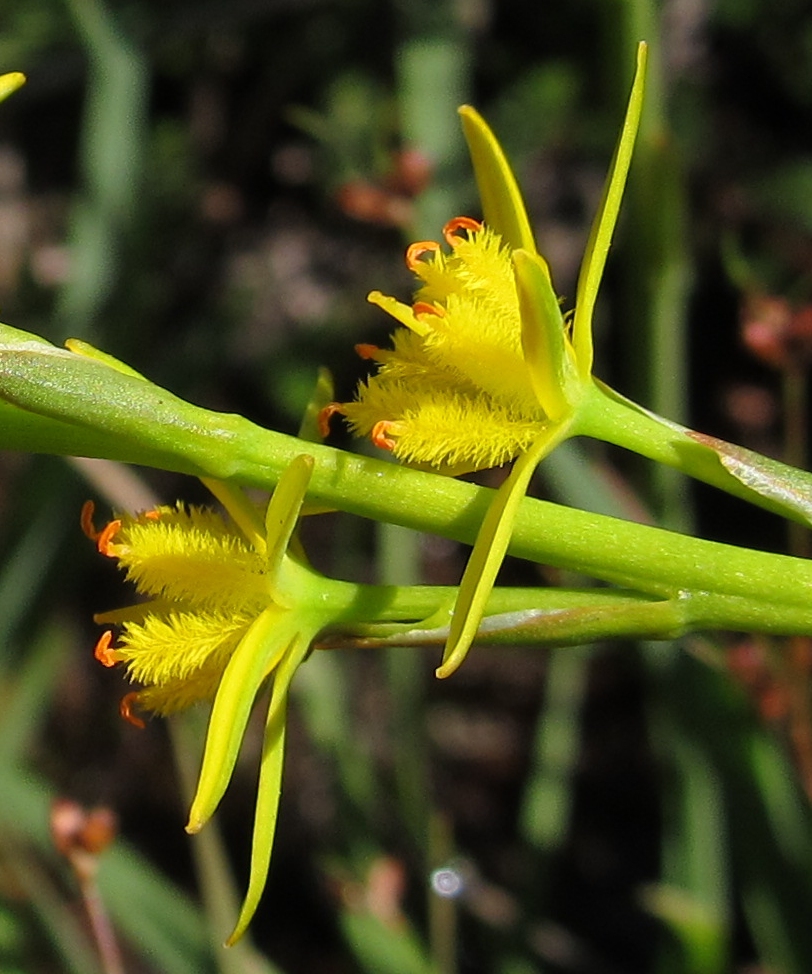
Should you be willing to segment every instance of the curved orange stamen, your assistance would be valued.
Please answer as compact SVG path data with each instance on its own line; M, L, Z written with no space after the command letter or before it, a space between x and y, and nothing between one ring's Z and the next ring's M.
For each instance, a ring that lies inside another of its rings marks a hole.
M440 251L440 244L434 241L422 241L411 244L407 249L405 259L408 268L413 271L416 271L421 261L421 257L426 253Z
M372 344L366 343L359 343L354 346L355 353L362 359L375 361L380 352L380 348Z
M121 527L122 523L120 519L115 519L107 524L97 536L97 546L100 553L109 557L116 557L110 550L110 543Z
M80 517L80 525L83 532L88 538L94 542L98 540L99 534L93 522L93 515L95 511L95 503L91 500L87 500L82 507Z
M146 519L153 521L158 521L161 516L161 511L154 509L147 511L143 512L142 516Z
M395 424L393 422L384 420L376 423L373 427L370 434L371 441L376 447L391 451L395 449L396 441L388 435Z
M327 405L320 410L317 416L317 425L321 436L324 440L330 435L330 421L335 414L344 414L343 404L334 402Z
M454 246L459 240L459 235L456 231L465 230L471 233L481 230L483 225L481 222L469 217L463 216L459 216L448 221L443 228L443 236L450 246Z
M445 317L445 309L437 305L422 301L414 302L412 309L415 316L427 314L439 317Z
M139 717L133 713L133 707L137 702L139 695L137 692L130 692L123 697L120 703L120 714L128 722L141 729L145 728L145 722Z
M109 668L115 665L121 658L119 652L111 648L111 643L113 638L113 634L112 630L107 630L99 638L94 649L94 658L104 666Z

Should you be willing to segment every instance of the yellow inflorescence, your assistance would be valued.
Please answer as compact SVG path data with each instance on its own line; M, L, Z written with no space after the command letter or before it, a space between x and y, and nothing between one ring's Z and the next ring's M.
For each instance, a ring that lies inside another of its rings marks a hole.
M468 218L457 218L445 226L444 234L451 251L446 253L434 242L415 243L407 250L407 264L422 282L411 308L375 291L368 297L405 326L394 333L392 350L363 349L364 356L378 362L378 372L359 386L355 402L329 406L326 416L340 411L357 435L371 435L376 445L391 449L400 460L456 473L501 465L526 450L549 424L535 394L522 351L522 326L511 254L495 232Z

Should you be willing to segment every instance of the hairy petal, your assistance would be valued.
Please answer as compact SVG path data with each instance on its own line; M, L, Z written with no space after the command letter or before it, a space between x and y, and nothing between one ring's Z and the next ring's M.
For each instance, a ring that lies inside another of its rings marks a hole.
M140 623L126 622L116 647L117 654L125 665L130 679L144 685L143 696L139 693L139 705L161 713L176 712L194 701L211 698L229 659L252 621L251 615L236 616L217 613L170 611L164 615L150 614Z
M237 534L218 513L209 509L178 505L178 508L161 508L153 514L122 518L121 527L108 546L107 554L114 556L141 593L157 597L180 600L203 610L258 610L268 599L264 593L262 557Z

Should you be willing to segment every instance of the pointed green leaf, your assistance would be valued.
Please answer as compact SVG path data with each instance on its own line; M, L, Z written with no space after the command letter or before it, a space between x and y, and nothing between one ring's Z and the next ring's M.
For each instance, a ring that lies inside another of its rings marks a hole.
M284 758L285 723L288 692L292 678L309 650L309 639L301 635L280 664L274 683L264 735L252 845L249 886L235 927L226 944L231 946L242 937L257 908L266 884L276 826Z
M254 700L262 682L283 657L296 637L296 618L272 605L259 615L239 644L225 670L216 694L210 718L197 792L193 801L186 830L191 833L198 832L214 812L229 782Z
M534 392L547 417L554 423L564 418L571 407L566 394L567 375L571 370L565 338L563 317L546 268L537 254L519 248L512 255L521 318L523 355L528 367Z
M485 121L473 107L465 105L459 109L465 136L471 157L482 206L485 223L500 235L505 243L513 249L522 248L532 253L536 253L536 245L519 187L501 146Z
M642 42L638 45L636 70L624 122L604 188L601 202L590 232L576 290L576 302L573 321L572 342L580 376L585 377L591 373L593 356L592 333L592 317L628 174L634 144L641 116L644 93L647 56L647 45Z
M510 474L496 493L485 515L461 582L451 621L449 634L441 666L435 671L438 678L450 676L462 663L476 635L497 575L509 545L517 512L536 466L550 451L568 435L568 424L559 424L534 443L529 450L517 459Z

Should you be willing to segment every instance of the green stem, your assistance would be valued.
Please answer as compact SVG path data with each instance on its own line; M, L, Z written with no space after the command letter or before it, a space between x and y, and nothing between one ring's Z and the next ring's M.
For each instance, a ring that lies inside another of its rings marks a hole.
M593 378L593 383L581 404L576 432L609 442L671 467L751 503L801 523L809 524L812 493L812 475L798 468L786 466L697 433L648 411ZM790 503L777 492L761 492L748 486L744 478L733 476L724 466L722 460L729 453L713 448L712 443L729 449L731 457L734 453L752 459L753 465L783 476L801 499Z
M668 599L652 599L640 594L621 590L540 588L521 589L496 588L487 604L485 615L477 635L477 643L491 645L514 644L576 645L613 638L673 639L693 630L743 630L788 635L812 632L812 605L789 605L761 599L757 593L749 597L722 594L717 591L682 591ZM316 642L320 649L356 647L379 648L396 645L437 646L445 642L449 629L450 608L457 590L452 587L412 587L399 589L359 586L352 607L352 616L334 625ZM422 622L420 614L434 607L437 611ZM409 618L412 622L397 623L384 621Z
M0 444L5 448L107 457L270 490L304 447L299 439L263 429L238 416L210 412L184 402L165 390L89 359L67 353L8 328L9 343L0 350L0 432ZM812 565L809 561L719 544L525 497L520 504L508 553L666 598L683 591L733 596L763 607L803 609L812 602ZM313 503L473 544L493 496L491 489L343 452L310 442L305 449L315 462L307 497ZM670 464L764 506L783 511L782 502L761 496L726 471L717 452L688 436L685 430L649 414L596 383L578 414L576 431L600 436ZM812 477L791 467L790 471L804 496ZM746 628L756 621L749 616L745 626L731 621L734 628Z

